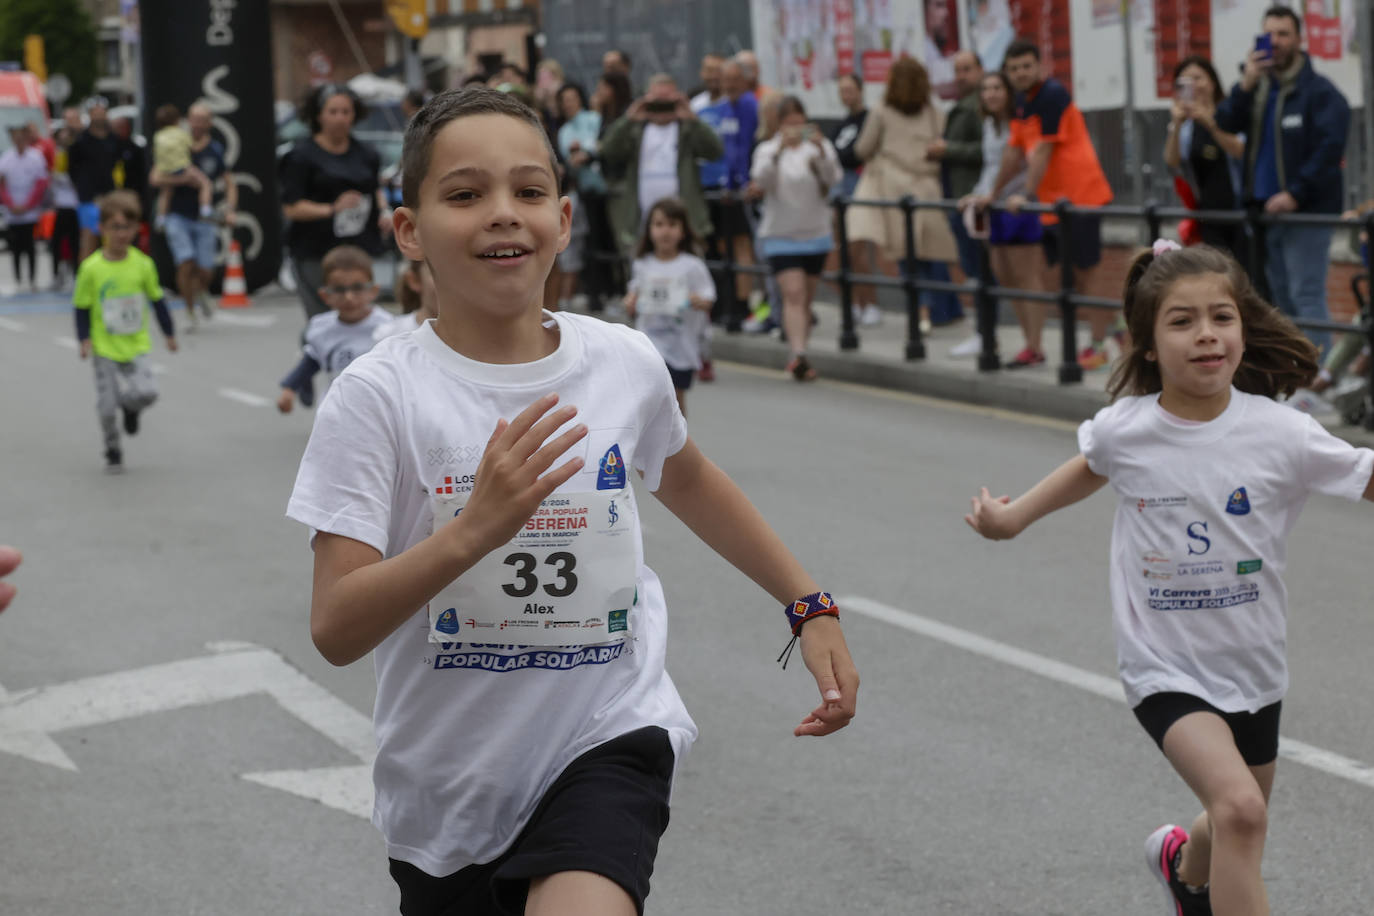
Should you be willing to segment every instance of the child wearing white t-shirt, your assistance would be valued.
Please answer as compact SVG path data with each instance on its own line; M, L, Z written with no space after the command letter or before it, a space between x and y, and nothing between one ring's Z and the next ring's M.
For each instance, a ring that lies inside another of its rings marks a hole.
M387 337L413 331L426 321L437 318L437 295L428 266L422 261L413 261L397 278L395 289L396 297L402 313L373 331L373 342L379 342Z
M289 414L298 398L305 407L312 407L314 402L314 376L323 370L333 379L356 358L372 348L376 332L394 320L390 314L373 306L379 290L373 281L371 257L362 249L351 245L341 245L329 250L322 262L323 284L318 293L331 310L312 317L305 330L300 362L281 380L277 405L280 412Z
M628 314L654 345L668 366L679 408L685 417L685 395L702 363L702 343L716 295L715 285L704 262L695 254L696 240L690 226L685 206L678 198L668 197L655 202L649 210L633 264L625 304Z
M1310 417L1273 400L1307 383L1317 370L1317 350L1291 322L1257 296L1237 262L1215 249L1158 241L1132 263L1123 298L1133 344L1108 383L1115 402L1079 428L1080 453L1015 501L992 498L984 487L965 521L990 539L1012 538L1040 517L1085 498L1109 482L1119 497L1111 544L1110 587L1121 677L1129 705L1174 768L1198 796L1205 809L1188 830L1166 823L1146 841L1147 864L1168 893L1171 915L1269 913L1260 867L1278 744L1281 701L1286 692L1286 537L1311 492L1374 500L1374 452L1340 441Z
M733 482L691 443L661 357L639 331L586 316L541 311L544 281L570 234L571 203L558 195L557 165L538 115L510 95L483 88L438 93L409 123L403 155L404 205L395 211L396 240L405 257L428 262L440 300L439 319L383 341L340 374L318 414L287 511L315 533L311 636L324 658L343 666L373 653L377 680L374 824L383 832L403 914L642 914L675 769L697 733L664 666L667 614L661 585L645 561L631 472L695 533L779 600L823 699L793 734L830 735L853 717L858 683L830 595L822 592Z

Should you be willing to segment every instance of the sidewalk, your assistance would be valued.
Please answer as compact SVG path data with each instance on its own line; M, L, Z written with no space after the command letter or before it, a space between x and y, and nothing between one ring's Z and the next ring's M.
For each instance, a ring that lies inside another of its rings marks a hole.
M1058 382L1059 354L1062 348L1059 324L1052 322L1046 326L1043 340L1048 358L1047 364L1032 368L979 372L976 357L951 357L948 350L974 333L973 317L936 329L924 338L927 356L922 360L905 360L907 325L905 313L885 309L882 325L856 328L860 344L856 351L839 350L840 314L838 302L817 300L814 309L819 322L813 330L807 353L820 378L844 381L1072 421L1088 419L1109 402L1105 390L1111 367L1084 373L1082 383L1063 385ZM780 376L790 354L781 340L773 335L730 333L717 326L710 346L717 362L734 362L778 370ZM1374 432L1343 424L1335 413L1318 417L1331 432L1357 445L1374 447ZM1004 361L1022 349L1024 340L1016 325L998 325L998 345ZM1085 329L1079 329L1078 351L1089 343Z

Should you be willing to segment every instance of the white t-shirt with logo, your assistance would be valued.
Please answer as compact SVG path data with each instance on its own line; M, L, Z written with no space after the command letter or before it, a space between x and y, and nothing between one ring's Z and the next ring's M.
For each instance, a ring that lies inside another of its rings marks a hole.
M391 322L396 317L382 309L374 307L366 317L349 325L340 320L338 313L333 310L311 317L306 329L303 351L331 375L338 375L355 359L370 350L374 344L374 333Z
M653 204L664 197L676 197L679 193L678 162L678 151L680 132L679 122L673 121L665 125L660 125L649 122L645 123L640 146L638 181L639 205L642 218L646 217Z
M1360 499L1374 471L1374 453L1334 437L1309 416L1265 398L1233 390L1228 408L1210 423L1189 424L1164 412L1156 395L1122 398L1079 427L1079 445L1092 471L1107 478L1119 497L1111 541L1110 587L1122 683L1131 707L1157 692L1194 694L1226 712L1254 712L1281 699L1287 691L1286 638L1287 595L1282 576L1286 565L1286 540L1310 492Z
M0 177L3 177L9 198L18 206L28 203L38 183L48 177L49 171L43 154L37 147L29 146L21 153L12 147L0 155ZM42 210L41 201L39 206L17 214L5 208L9 221L16 224L37 223Z
M667 365L678 370L695 370L701 368L701 337L709 321L709 313L691 307L689 297L694 295L715 301L716 293L714 282L704 262L694 255L682 251L670 261L663 261L651 253L634 261L628 289L638 294L636 305L636 327L649 337Z
M436 521L432 502L469 493L479 461L498 419L511 419L539 397L557 391L563 404L576 405L590 433L567 457L583 456L585 468L554 494L601 493L624 486L617 513L632 525L636 596L613 640L590 646L519 645L493 628L490 642L434 642L427 608L420 608L373 652L378 684L374 718L377 740L375 822L385 836L389 854L438 877L496 857L512 843L552 781L575 757L619 735L651 724L665 728L680 762L697 731L664 668L667 619L661 585L644 562L637 506L626 472L639 469L649 490L658 489L663 462L682 448L688 435L663 361L642 333L586 316L563 313L545 317L557 324L561 339L554 354L530 364L496 365L469 361L442 342L428 321L413 333L386 338L337 378L317 417L286 514L310 527L368 543L389 559L429 537ZM541 582L567 569L532 569Z

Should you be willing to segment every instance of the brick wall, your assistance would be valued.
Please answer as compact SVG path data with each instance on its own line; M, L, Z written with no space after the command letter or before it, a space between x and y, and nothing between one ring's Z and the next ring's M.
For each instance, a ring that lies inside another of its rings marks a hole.
M274 64L274 89L276 98L299 102L313 83L308 63L312 53L318 51L328 56L333 65L330 81L342 82L362 72L369 72L386 65L385 32L376 30L375 24L383 20L384 13L381 0L374 3L342 4L345 17L363 51L367 64L361 67L329 4L323 3L292 5L274 5L271 11Z

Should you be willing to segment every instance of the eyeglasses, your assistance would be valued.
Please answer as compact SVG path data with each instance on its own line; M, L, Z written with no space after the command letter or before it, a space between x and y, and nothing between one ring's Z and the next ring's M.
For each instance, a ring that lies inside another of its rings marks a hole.
M351 295L361 295L371 290L371 285L358 283L346 286L328 286L324 288L329 295L341 297Z

